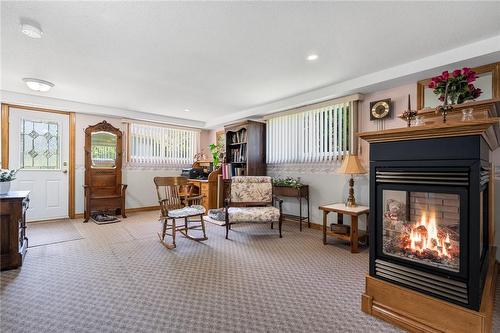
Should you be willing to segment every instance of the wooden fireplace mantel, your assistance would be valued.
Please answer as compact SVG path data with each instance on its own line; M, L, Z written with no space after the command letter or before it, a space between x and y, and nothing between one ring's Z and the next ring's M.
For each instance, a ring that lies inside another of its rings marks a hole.
M401 115L397 117L402 118L401 128L378 131L374 131L357 133L358 137L370 143L421 139L475 135L482 135L492 151L500 145L500 98L481 101L469 102L453 106L453 112L450 112L447 117L447 123L442 123L442 116L434 109L430 108L418 110L417 114L425 124L420 126L406 127L406 122ZM462 121L462 109L471 108L474 119L469 121Z
M483 119L467 121L459 121L444 123L435 123L426 125L410 127L405 127L380 131L372 131L357 133L358 137L370 143L401 141L447 137L451 137L477 135L482 135L492 151L500 145L500 117L492 117Z

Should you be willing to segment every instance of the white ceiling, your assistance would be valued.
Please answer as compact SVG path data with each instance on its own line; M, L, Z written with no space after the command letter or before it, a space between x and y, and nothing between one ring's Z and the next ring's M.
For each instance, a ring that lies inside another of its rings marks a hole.
M55 86L50 92L39 95L160 115L202 121L213 125L218 120L261 112L263 107L305 92L327 86L339 87L345 82L400 65L489 38L500 36L500 3L438 3L378 2L374 3L300 2L40 2L1 2L1 90L35 95L22 82L22 77L34 77L54 82ZM45 33L41 40L30 39L21 33L19 23L25 19L37 21ZM319 59L313 63L306 62L305 57L309 52L317 52Z

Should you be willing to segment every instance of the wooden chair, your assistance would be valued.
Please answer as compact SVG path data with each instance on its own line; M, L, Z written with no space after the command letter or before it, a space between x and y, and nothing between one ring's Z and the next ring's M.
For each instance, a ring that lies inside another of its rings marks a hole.
M230 196L225 202L226 239L228 239L228 234L232 224L248 222L270 223L272 230L274 222L278 222L279 232L279 237L282 238L282 200L273 195L272 190L272 182L271 177L261 176L237 176L231 178L231 183ZM278 207L273 206L278 202Z
M186 237L193 240L200 241L207 240L203 217L205 213L205 208L201 205L203 197L202 195L192 196L193 189L193 185L189 184L187 177L155 177L154 180L161 210L160 221L162 221L162 231L158 234L163 245L169 249L176 248L176 232L179 231ZM193 237L187 232L194 229L202 231L204 237ZM168 235L172 237L172 243L167 243L165 238ZM176 225L176 219L180 219L184 221L183 225ZM196 225L189 225L194 223Z

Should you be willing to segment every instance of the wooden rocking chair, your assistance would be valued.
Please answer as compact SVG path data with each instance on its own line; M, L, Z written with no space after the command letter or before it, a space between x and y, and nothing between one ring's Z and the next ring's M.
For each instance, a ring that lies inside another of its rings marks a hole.
M154 181L156 188L161 211L160 220L162 223L162 231L158 234L162 244L169 249L176 248L176 232L179 231L187 238L198 241L202 241L207 240L203 216L205 213L205 209L201 204L203 195L192 196L193 186L188 183L188 179L184 177L155 177ZM193 237L187 233L191 229L201 230L204 237ZM184 220L183 225L176 225L177 218ZM172 237L172 243L166 242L165 238L167 235ZM196 225L189 225L194 223Z

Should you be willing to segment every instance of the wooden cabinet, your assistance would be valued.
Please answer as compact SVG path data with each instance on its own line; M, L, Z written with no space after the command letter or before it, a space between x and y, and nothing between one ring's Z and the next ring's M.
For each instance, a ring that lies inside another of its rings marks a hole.
M29 191L12 191L4 195L0 195L0 270L14 269L22 265L22 261L28 246L28 239L26 233L26 211L29 205Z
M256 176L261 176L266 175L266 124L261 122L247 120L242 122L225 126L226 144L226 163L231 163L232 175Z
M122 184L122 132L105 121L95 125L87 127L85 131L85 178L84 193L85 197L84 208L84 222L88 221L93 212L101 212L112 211L112 214L120 214L126 219L125 206L125 197L127 185Z

